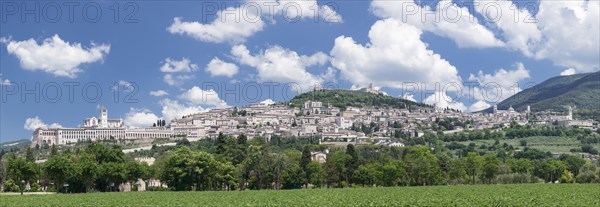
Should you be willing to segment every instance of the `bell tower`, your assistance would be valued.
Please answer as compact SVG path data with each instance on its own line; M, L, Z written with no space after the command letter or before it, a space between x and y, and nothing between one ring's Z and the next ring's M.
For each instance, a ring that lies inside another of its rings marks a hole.
M104 128L108 127L108 110L104 107L102 107L100 111L100 125L103 129Z

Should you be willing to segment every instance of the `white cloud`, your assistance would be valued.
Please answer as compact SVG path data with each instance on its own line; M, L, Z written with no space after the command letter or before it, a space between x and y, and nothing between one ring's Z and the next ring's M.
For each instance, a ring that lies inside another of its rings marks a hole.
M237 65L223 61L217 57L215 57L208 63L205 69L205 71L211 74L211 76L225 76L230 78L234 76L234 75L238 73L238 69Z
M163 81L166 83L171 86L173 86L178 85L176 86L182 85L184 81L189 80L194 78L194 76L190 75L180 75L166 74L165 76L164 74Z
M126 115L124 121L128 128L142 128L149 127L159 119L156 115L149 110L148 109L144 109L130 108L130 110Z
M166 91L162 90L158 90L156 91L150 91L150 95L152 96L159 97L168 95L168 93Z
M407 93L403 95L402 98L410 101L417 102L415 98L414 99L414 94L409 94Z
M174 119L179 119L185 116L201 112L207 111L203 108L199 106L190 106L182 104L180 104L177 100L165 99L164 99L160 101L162 108L161 114L162 112L162 118L166 120L171 121Z
M385 1L373 0L371 3L371 9L374 14L382 18L393 18L399 21L413 25L423 30L431 32L440 36L451 38L459 47L472 47L479 48L504 46L503 42L495 38L494 34L484 26L479 24L479 21L470 13L468 8L459 6L449 0L442 0L438 2L435 10L428 6L421 7L412 1Z
M61 124L55 123L48 125L41 120L38 116L31 118L27 118L24 125L24 129L31 131L34 131L39 128L62 128Z
M180 95L180 98L187 101L192 104L199 105L208 108L224 108L228 107L227 103L219 98L218 93L211 89L206 91L196 86L194 86Z
M3 79L2 76L2 74L0 74L0 85L11 85L11 81L7 79Z
M517 9L519 15L502 15L496 23L490 23L497 27L509 47L520 51L527 56L539 59L550 59L556 66L571 67L578 71L583 72L598 71L600 63L600 26L600 1L594 1L574 0L572 1L540 1L539 9L533 18L526 8ZM507 0L495 1L488 1L476 0L476 12L486 15L484 8L489 4L499 5L501 10L514 12L517 7L513 2ZM489 9L488 12L493 13L493 9ZM494 17L495 13L488 16Z
M125 92L131 92L137 89L135 88L137 85L135 83L122 80L119 80L116 85L111 87L111 90L115 91L119 90L123 90Z
M567 69L561 72L560 75L561 76L567 76L576 74L576 73L575 69L571 68Z
M371 28L369 32L369 36L370 42L364 46L356 43L353 38L342 36L336 38L334 46L330 53L332 57L332 65L341 71L341 76L348 80L354 85L365 86L371 83L374 83L381 87L402 88L402 83L411 82L421 82L429 84L440 83L462 83L461 79L458 75L457 69L448 62L432 51L427 49L427 44L421 41L421 37L422 31L416 27L399 21L394 19L378 20Z
M219 11L217 14L217 18L210 23L204 24L196 21L188 22L183 22L180 17L174 18L174 22L166 29L173 34L180 34L189 36L201 41L206 42L221 43L226 42L235 43L244 42L249 37L258 32L263 30L264 23L260 17L255 14L247 11L253 11L248 9L236 8L231 7L226 9L228 12ZM225 15L228 13L232 13L235 15Z
M191 64L190 60L186 58L182 58L180 61L169 58L165 58L165 63L160 69L161 71L166 73L187 72L192 72L198 70L198 66L195 64Z
M249 0L238 7L229 7L216 13L216 19L209 23L202 23L195 21L186 22L182 21L181 17L176 17L173 22L167 29L170 33L175 34L187 35L203 42L221 43L226 42L235 44L245 42L248 38L264 29L265 25L263 18L266 18L275 24L275 21L271 18L278 15L283 15L291 22L303 19L314 19L318 21L333 23L342 23L342 18L334 9L327 5L318 5L316 0L266 0L259 1Z
M258 73L257 76L259 82L277 82L285 84L291 83L295 83L299 85L303 91L309 90L310 87L323 82L324 78L310 73L305 69L308 67L325 64L329 57L320 51L310 56L300 55L294 51L278 46L273 46L265 50L256 55L251 55L248 49L243 45L237 45L232 48L231 53L240 64L247 65L256 68ZM327 74L322 75L327 77Z
M271 99L267 99L259 103L266 105L272 105L276 103Z
M6 43L8 54L13 54L20 60L20 64L23 69L34 71L39 70L61 77L76 78L78 73L82 72L81 64L91 63L99 61L103 61L104 56L108 54L110 50L110 45L106 44L97 45L91 42L91 47L84 47L79 43L70 43L63 40L56 34L51 38L47 38L40 44L32 38L22 41L7 40L4 37L2 42Z
M521 91L523 86L519 82L525 79L530 77L529 72L522 63L516 63L516 69L512 70L501 69L495 72L495 74L484 74L482 70L476 75L470 74L469 80L478 82L480 86L475 88L474 93L475 98L489 102L499 102Z
M455 101L445 93L440 91L437 91L425 99L424 102L426 104L432 105L438 108L442 109L449 108L461 111L466 111L467 107L462 103L457 101Z
M253 3L257 4L262 7L261 10L264 11L268 11L269 5L273 5L273 13L277 15L282 14L288 21L293 22L302 19L311 19L316 22L320 21L328 23L342 23L343 19L340 14L334 10L340 8L333 8L328 5L318 5L317 0L250 0L249 3Z
M469 109L470 112L474 112L483 110L489 108L491 105L486 102L482 100L480 100L470 106Z

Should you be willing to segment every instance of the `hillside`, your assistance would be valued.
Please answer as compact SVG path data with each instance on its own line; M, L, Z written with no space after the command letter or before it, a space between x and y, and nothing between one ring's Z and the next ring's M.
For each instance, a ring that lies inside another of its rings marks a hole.
M549 79L535 86L520 92L498 104L498 109L504 109L511 106L519 111L526 109L526 105L530 105L532 111L554 110L559 111L565 111L565 105L576 106L575 116L583 118L591 118L596 120L600 120L600 72L579 74L568 76L560 76Z
M8 151L12 148L22 148L31 144L31 141L27 139L23 139L19 140L13 141L8 142L0 143L0 150L3 150Z
M295 107L301 107L305 101L318 101L323 102L324 106L330 104L343 110L350 106L357 107L369 107L392 108L405 108L405 105L411 109L424 108L430 109L431 107L427 105L410 101L405 99L379 94L371 93L362 91L346 90L335 89L331 90L323 89L321 90L313 91L301 94L290 100L290 106Z

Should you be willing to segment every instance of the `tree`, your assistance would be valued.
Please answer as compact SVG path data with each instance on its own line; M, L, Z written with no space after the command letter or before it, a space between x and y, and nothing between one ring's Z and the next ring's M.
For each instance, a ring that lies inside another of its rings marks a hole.
M448 173L449 179L452 180L462 183L468 180L469 178L467 171L467 164L465 159L453 159L455 160L451 160L451 165L450 169Z
M481 164L483 161L481 157L474 152L469 152L466 158L466 165L467 173L472 179L472 184L475 184L475 178L479 173L480 172Z
M56 155L49 158L47 162L44 165L44 171L47 177L54 182L57 192L62 192L62 188L64 183L69 180L73 179L77 174L75 167L75 165L68 155Z
M33 151L30 146L27 146L26 149L26 161L29 162L35 162L35 157L33 153Z
M550 175L548 180L553 182L557 180L561 174L562 173L566 170L567 170L567 165L562 161L553 159L548 162L547 171L548 171Z
M54 156L58 154L58 150L55 144L52 144L50 152L50 157Z
M428 147L422 146L424 147L417 147L407 148L407 153L403 159L406 165L406 170L410 177L412 179L410 183L414 185L432 185L443 181L444 176L439 167L437 158L429 151Z
M348 155L342 151L335 151L337 152L330 153L327 157L326 164L325 162L326 182L328 187L336 186L339 187L343 187L342 182L345 174L346 168L347 159L350 159Z
M491 180L495 178L498 173L498 172L501 162L494 154L487 154L484 156L482 168L482 173L479 177L483 180L487 179L489 184L490 182L491 184Z
M216 149L216 153L219 154L225 154L226 142L226 136L221 132L219 132L218 136L215 143Z
M322 164L317 161L311 161L307 166L307 168L306 173L309 174L309 182L316 187L320 188L321 187L326 183L326 173L324 169Z
M308 188L308 184L311 176L308 166L311 161L311 152L310 147L309 145L305 145L302 152L300 162L300 167L303 171L305 176L304 179L304 184L305 188Z
M346 182L351 188L352 186L352 182L353 182L352 178L355 170L358 168L359 162L357 153L353 144L348 144L346 150L346 155L347 153L349 159L346 160Z
M568 170L574 174L574 176L577 176L579 172L579 170L586 162L584 159L579 156L565 155L564 154L559 157L560 161L561 159L566 165Z

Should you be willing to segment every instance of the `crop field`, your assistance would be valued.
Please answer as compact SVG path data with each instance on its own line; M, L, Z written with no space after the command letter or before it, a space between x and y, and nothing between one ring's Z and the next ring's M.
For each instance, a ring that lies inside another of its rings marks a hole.
M545 152L547 151L559 153L562 152L569 152L569 150L573 148L577 148L581 146L580 142L574 137L566 137L544 136L534 136L532 137L521 138L515 139L506 139L500 140L500 144L506 143L513 146L517 149L524 149L520 144L520 140L525 140L528 147L537 149L541 150ZM475 143L477 147L478 147L484 144L488 146L493 145L494 140L475 140L473 141L457 142L466 145L470 143ZM600 144L595 144L597 145L593 145L596 149L600 149Z
M523 184L519 185L432 186L414 187L376 188L319 189L303 190L257 191L205 192L137 192L76 194L28 195L0 195L0 206L600 206L600 185L596 184Z

